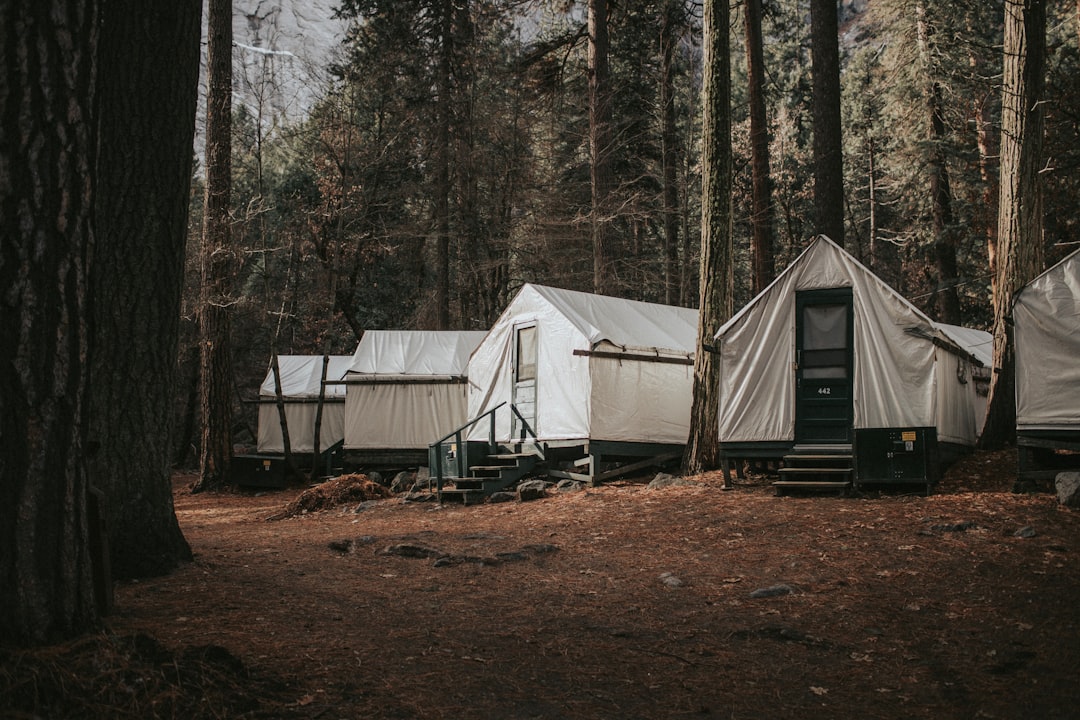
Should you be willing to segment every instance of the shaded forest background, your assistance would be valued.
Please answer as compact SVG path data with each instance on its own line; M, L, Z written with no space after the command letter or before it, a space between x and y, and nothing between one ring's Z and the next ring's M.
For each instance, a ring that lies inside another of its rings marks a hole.
M432 0L344 0L338 12L349 30L318 86L305 88L316 100L302 121L282 115L281 65L293 59L268 51L233 79L245 100L233 106L231 329L237 406L257 393L271 354L349 354L367 329L487 329L524 281L594 291L587 39L583 3L498 0L445 3ZM988 249L994 244L1001 95L1003 3L996 0L849 0L840 3L845 247L933 318L988 329L993 317ZM604 292L635 299L696 307L700 216L701 5L683 0L608 3L612 101L611 194L603 213L613 259ZM814 226L809 1L764 0L762 22L774 272L780 272L818 232ZM1080 52L1080 3L1049 2L1045 105L1045 258L1050 265L1080 243ZM732 5L735 308L756 294L751 248L752 188L745 7ZM192 461L197 434L199 256L203 190L198 169L193 182L182 333L179 462ZM236 443L253 442L254 411L236 413Z

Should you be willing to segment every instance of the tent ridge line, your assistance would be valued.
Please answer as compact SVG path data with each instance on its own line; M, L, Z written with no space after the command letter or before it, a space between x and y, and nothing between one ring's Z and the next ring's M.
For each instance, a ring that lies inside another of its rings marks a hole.
M676 357L618 352L575 349L572 355L586 357L593 357L644 362L651 362L671 364L690 365L694 364L693 358L688 356L680 357Z

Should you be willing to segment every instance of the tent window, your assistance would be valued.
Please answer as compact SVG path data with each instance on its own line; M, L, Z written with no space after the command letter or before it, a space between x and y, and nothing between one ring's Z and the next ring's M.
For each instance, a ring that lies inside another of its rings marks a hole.
M536 326L518 328L516 346L516 373L518 383L536 379L536 361L537 353Z
M803 376L808 379L831 379L847 377L847 305L807 305L803 310L803 343L800 364L804 371Z

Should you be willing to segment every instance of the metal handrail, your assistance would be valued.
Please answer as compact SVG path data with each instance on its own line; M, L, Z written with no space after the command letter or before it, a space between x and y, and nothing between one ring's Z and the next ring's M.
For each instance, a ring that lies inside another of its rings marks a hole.
M489 452L493 452L497 446L495 440L495 415L497 410L508 404L512 413L517 416L521 424L520 442L524 443L528 434L535 441L539 441L535 432L514 404L504 401L495 406L429 445L435 450L435 471L437 500L440 504L444 477L442 445L453 437L458 450L455 461L458 478L465 477L465 470L469 467L468 458L468 446L463 441L463 434L486 417L489 418L488 446Z

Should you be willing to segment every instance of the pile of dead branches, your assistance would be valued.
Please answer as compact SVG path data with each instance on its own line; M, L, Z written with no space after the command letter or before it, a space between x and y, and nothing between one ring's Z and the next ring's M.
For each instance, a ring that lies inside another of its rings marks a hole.
M279 520L293 517L311 512L330 509L343 505L391 497L392 493L389 489L373 481L363 474L349 474L336 477L310 488L302 493L281 511L270 516L267 520Z

